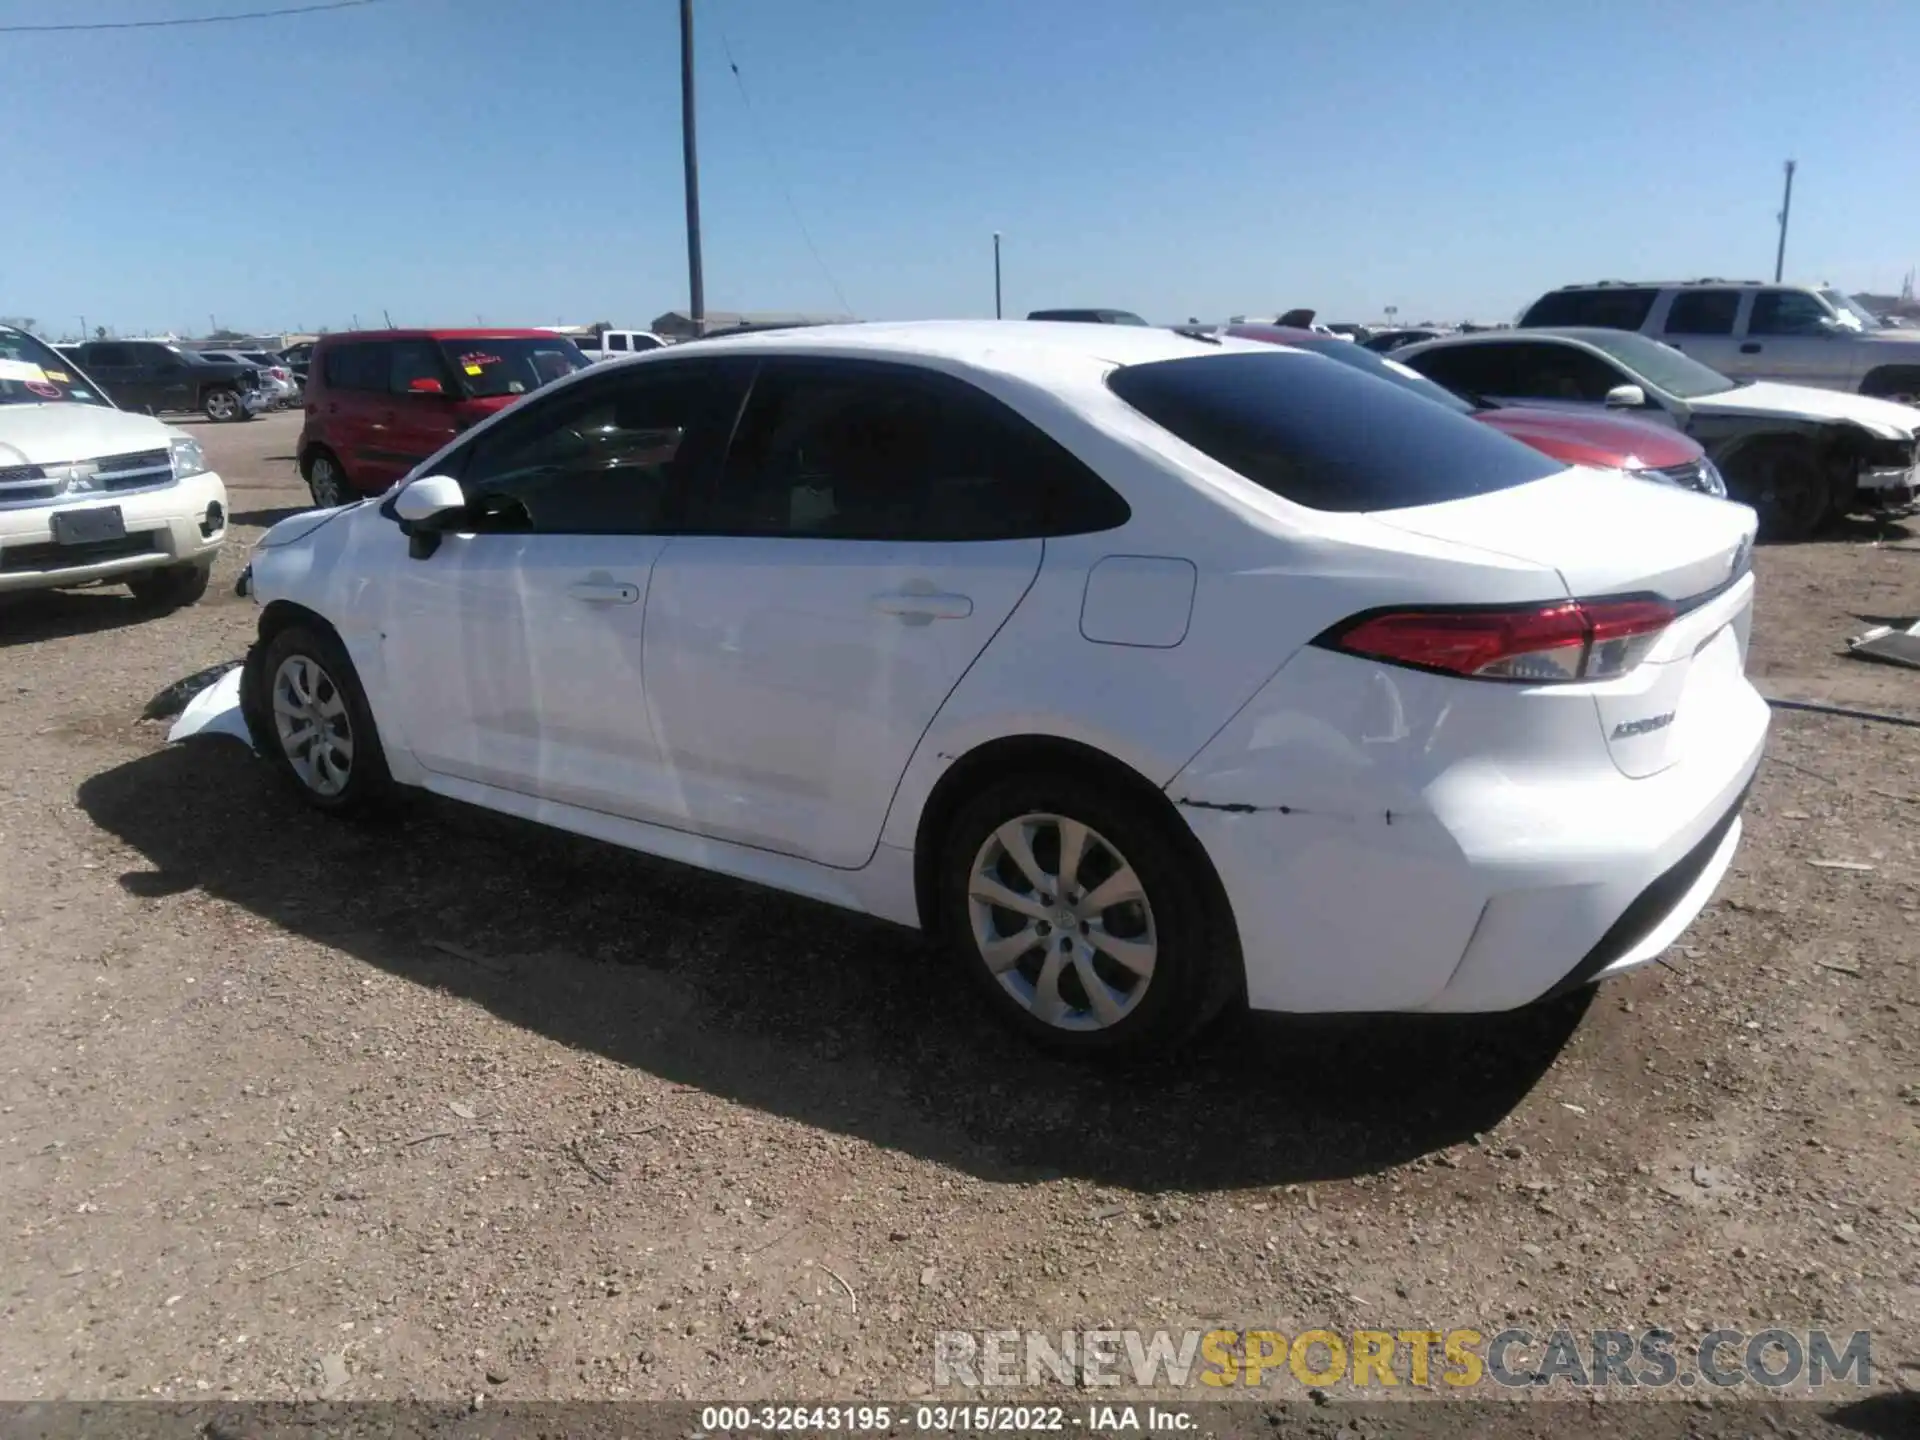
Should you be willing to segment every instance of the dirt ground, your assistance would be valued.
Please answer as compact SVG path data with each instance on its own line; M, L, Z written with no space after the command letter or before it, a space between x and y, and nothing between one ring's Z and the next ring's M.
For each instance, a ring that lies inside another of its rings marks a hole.
M835 911L436 801L385 831L333 824L299 807L237 743L169 747L140 710L167 683L244 651L254 612L230 587L259 529L304 504L291 460L297 416L197 430L230 486L236 525L205 603L149 622L115 589L0 604L0 1398L832 1398L925 1396L939 1329L1607 1327L1872 1329L1875 1388L1920 1389L1920 729L1781 712L1732 875L1668 961L1551 1010L1467 1021L1237 1022L1179 1064L1126 1076L1048 1063L998 1033L914 936ZM1752 668L1767 693L1920 715L1920 676L1840 656L1865 619L1920 614L1920 521L1761 552Z

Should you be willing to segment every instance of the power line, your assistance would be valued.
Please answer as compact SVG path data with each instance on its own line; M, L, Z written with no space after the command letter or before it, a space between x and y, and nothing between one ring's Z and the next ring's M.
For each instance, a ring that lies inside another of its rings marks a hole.
M817 247L761 128L747 92L740 69L733 56L723 20L718 27L726 60L736 82L753 132L764 160L780 188L792 217L812 257L835 294L844 314L852 315L853 310Z
M36 25L0 25L0 33L40 33L108 31L165 28L238 22L356 8L385 2L385 0L322 0L322 2L274 9L206 16L112 22L68 23Z

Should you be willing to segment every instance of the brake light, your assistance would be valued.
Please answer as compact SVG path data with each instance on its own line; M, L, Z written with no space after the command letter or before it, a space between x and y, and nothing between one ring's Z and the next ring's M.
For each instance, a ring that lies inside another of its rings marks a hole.
M1677 615L1673 606L1656 598L1572 602L1515 608L1413 609L1365 615L1328 631L1317 643L1358 656L1466 677L1541 683L1607 679L1633 670Z

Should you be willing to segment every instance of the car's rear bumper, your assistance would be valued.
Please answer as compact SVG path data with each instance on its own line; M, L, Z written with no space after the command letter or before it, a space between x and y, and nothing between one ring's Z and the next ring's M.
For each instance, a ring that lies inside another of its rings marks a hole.
M225 539L229 498L219 475L207 472L150 492L98 497L97 502L79 502L0 511L0 593L109 581L174 564L211 559ZM90 503L119 506L128 538L125 547L78 548L64 553L53 541L50 517L56 509L87 509ZM209 525L210 512L218 506L217 524Z
M1697 740L1677 762L1643 779L1624 775L1593 747L1479 761L1467 750L1424 778L1408 771L1446 746L1449 729L1474 734L1477 718L1456 682L1406 673L1393 677L1394 697L1370 711L1363 680L1344 710L1353 729L1346 735L1271 715L1240 730L1239 758L1208 774L1202 764L1176 780L1168 793L1215 865L1238 927L1252 1007L1290 1011L1504 1011L1652 959L1674 941L1710 898L1738 847L1738 808L1759 764L1768 722L1767 705L1744 680L1721 687L1692 719ZM1453 707L1426 703L1428 687L1451 687ZM1335 661L1308 660L1319 681L1334 682Z

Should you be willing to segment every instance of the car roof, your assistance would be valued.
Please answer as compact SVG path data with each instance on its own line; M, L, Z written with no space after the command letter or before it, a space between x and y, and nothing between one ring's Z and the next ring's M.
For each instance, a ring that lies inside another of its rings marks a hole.
M1821 289L1826 285L1802 281L1767 281L1756 279L1734 279L1718 277L1699 277L1690 279L1631 281L1609 279L1595 282L1577 282L1559 287L1553 293L1576 291L1627 289L1683 289L1697 287L1744 288Z
M1603 340L1616 339L1623 334L1637 333L1606 327L1561 327L1529 327L1471 332L1464 334L1440 336L1433 340L1421 343L1420 349L1471 344L1512 343L1543 339L1560 339L1596 345Z
M318 337L314 344L328 344L351 340L355 342L423 338L441 340L532 338L553 339L571 338L546 329L515 327L424 328L419 328L334 332Z
M1069 371L1112 367L1183 358L1219 351L1272 352L1273 346L1229 337L1203 340L1168 329L1146 326L1066 325L1042 321L944 321L870 322L709 337L612 364L662 363L664 356L677 361L700 354L730 352L802 356L914 360L940 368L966 368L1043 381Z

